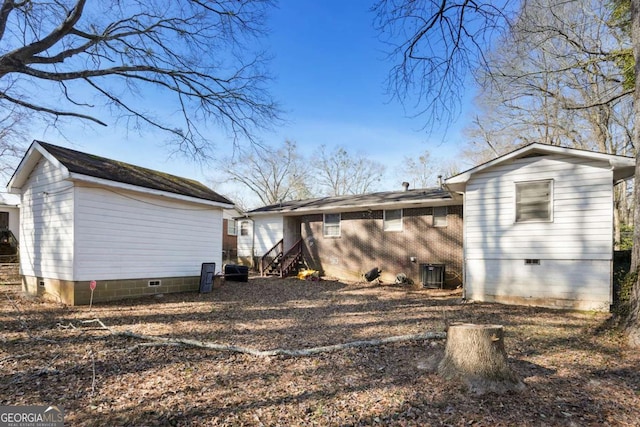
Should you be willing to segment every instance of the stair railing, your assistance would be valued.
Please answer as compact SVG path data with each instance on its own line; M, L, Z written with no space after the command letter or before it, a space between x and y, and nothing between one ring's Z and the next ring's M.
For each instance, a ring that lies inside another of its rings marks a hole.
M289 272L292 265L298 262L302 255L302 250L303 246L302 244L303 240L299 239L282 257L282 262L280 266L280 277L284 277Z
M284 245L283 239L279 241L261 257L260 262L260 275L264 276L266 271L268 271L269 267L277 260L282 253L284 248L283 243Z

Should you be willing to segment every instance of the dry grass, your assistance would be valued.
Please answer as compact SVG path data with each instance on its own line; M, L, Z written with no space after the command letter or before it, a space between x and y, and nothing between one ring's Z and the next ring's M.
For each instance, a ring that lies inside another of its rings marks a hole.
M294 279L253 279L246 283L228 282L210 294L189 293L88 307L70 307L21 297L16 286L0 286L0 318L3 331L0 340L0 405L58 404L64 408L66 425L203 425L313 425L323 426L398 425L534 425L640 425L640 355L623 348L616 333L595 331L608 317L604 314L559 311L489 304L462 304L456 293L333 281L305 282ZM260 357L181 346L149 346L143 341L110 334L87 324L76 329L58 326L98 317L112 329L156 336L189 338L262 349L284 348L295 349L445 329L446 322L503 323L506 331L505 343L513 369L523 378L528 388L518 395L469 395L463 385L445 381L433 372L445 344L441 341L409 342L346 350L309 357Z

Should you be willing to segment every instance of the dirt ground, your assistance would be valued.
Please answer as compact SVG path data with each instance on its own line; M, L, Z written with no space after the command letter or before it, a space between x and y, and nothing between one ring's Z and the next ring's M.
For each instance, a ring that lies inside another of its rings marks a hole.
M247 283L227 282L209 294L186 293L85 307L71 307L21 296L19 286L0 286L0 405L59 405L65 409L65 425L74 426L245 426L362 426L366 425L539 426L640 425L640 354L625 349L616 333L600 328L609 316L601 313L560 311L482 303L461 303L460 293L325 280L313 283L294 279L252 279ZM158 345L146 340L112 334L95 323L81 323L96 318L115 331L163 337L177 337L266 350L278 348L298 349L431 331L443 331L450 322L503 324L505 328L505 342L510 364L527 386L523 392L505 395L471 395L463 384L445 381L433 370L444 349L444 340L424 340L342 350L305 357L274 356L265 357L179 345Z

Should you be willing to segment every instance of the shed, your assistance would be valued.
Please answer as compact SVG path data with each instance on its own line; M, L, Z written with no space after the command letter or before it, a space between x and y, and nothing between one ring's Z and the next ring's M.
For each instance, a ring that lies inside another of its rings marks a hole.
M448 189L464 194L465 219L464 226L464 294L467 299L542 306L608 311L612 300L612 284L614 184L634 175L635 162L633 158L535 143L524 147L447 179L445 183Z
M214 262L220 267L222 260L222 211L234 205L229 200L196 181L34 140L8 184L8 190L21 196L20 225L20 254L23 289L28 293L48 296L71 305L87 304L91 296L90 281L98 281L92 301L105 301L152 294L197 290L202 262Z

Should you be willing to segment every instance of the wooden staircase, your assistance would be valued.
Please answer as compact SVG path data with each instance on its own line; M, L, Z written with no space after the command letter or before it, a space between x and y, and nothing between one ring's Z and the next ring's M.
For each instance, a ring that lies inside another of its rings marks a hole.
M302 239L300 239L286 252L283 251L283 240L281 240L262 257L260 263L260 272L262 276L274 276L285 277L297 274L301 268L307 268L302 249Z

